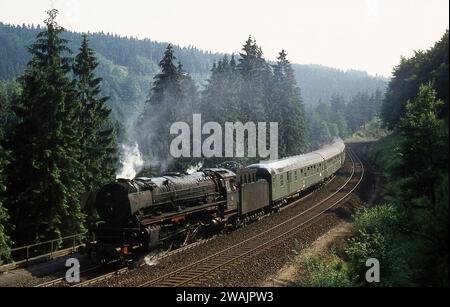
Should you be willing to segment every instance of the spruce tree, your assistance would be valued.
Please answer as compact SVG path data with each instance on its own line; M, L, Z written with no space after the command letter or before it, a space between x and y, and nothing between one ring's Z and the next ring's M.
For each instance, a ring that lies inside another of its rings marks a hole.
M74 82L69 77L71 59L66 56L69 51L66 45L67 41L60 36L64 29L55 22L57 10L48 11L49 18L45 21L46 29L38 34L35 42L29 49L32 57L24 74L20 79L23 91L20 100L14 110L18 120L12 128L11 134L8 139L8 145L11 152L12 160L7 169L9 181L7 192L7 203L11 216L11 222L15 227L13 238L17 244L26 244L57 238L85 231L82 224L84 217L80 209L80 193L82 186L78 174L82 169L79 162L80 155L79 124L80 104Z
M235 122L244 120L240 112L239 97L241 83L242 79L236 67L236 62L233 54L230 59L226 54L218 63L214 63L213 67L211 71L211 75L202 93L201 106L202 119L205 121L214 121L220 123L223 127L226 122ZM208 165L213 166L230 158L213 158L207 161ZM223 136L223 144L225 144L225 136Z
M81 179L83 183L85 191L92 191L97 189L102 185L112 180L114 177L116 166L116 143L115 132L110 121L110 117L111 109L107 107L106 102L110 97L101 97L101 86L102 78L96 77L95 73L98 63L94 52L89 46L89 42L86 34L84 34L82 43L78 55L76 55L73 70L77 80L77 89L81 105L80 124L81 146L81 155L80 160L85 168Z
M272 73L270 67L263 58L263 54L261 48L257 45L255 40L249 37L243 46L242 51L240 54L239 63L236 68L240 72L242 79L239 89L239 103L240 107L241 121L245 122L250 121L256 122L267 120L267 111L270 101L268 97L269 89L268 85L272 83Z
M283 49L279 54L277 63L274 67L274 78L271 103L271 108L270 112L272 121L277 121L279 126L279 140L280 156L285 156L298 155L306 150L306 132L304 114L304 108L299 88L297 85L292 67L290 63L287 59L287 55Z
M148 100L138 121L136 129L141 132L137 137L140 148L147 158L153 161L158 161L159 165L153 166L164 170L172 160L169 153L170 147L170 126L176 119L176 113L183 97L181 82L182 79L181 74L175 63L176 58L174 55L173 45L169 44L166 49L163 57L159 64L161 71L155 76L152 88Z

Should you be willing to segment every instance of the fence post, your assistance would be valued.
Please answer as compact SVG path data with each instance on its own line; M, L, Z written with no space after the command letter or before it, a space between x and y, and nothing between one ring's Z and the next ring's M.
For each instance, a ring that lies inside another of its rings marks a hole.
M28 263L29 259L29 246L27 246L26 249L26 263Z
M73 246L72 251L74 254L75 250L76 240L77 235L74 235L73 238Z

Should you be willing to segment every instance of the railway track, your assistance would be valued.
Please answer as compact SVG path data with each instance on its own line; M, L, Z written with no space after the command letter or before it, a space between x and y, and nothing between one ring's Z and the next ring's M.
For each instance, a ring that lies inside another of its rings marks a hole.
M304 226L345 200L354 192L361 182L364 176L364 166L360 160L351 149L347 151L352 164L352 170L349 178L342 187L335 192L308 209L293 217L261 233L227 248L219 252L181 268L140 285L140 287L161 286L166 286L170 287L191 285L198 286L213 276L217 275L265 250L275 246L291 237Z
M37 285L34 287L50 287L61 286L67 283L65 279L65 277L61 277L54 279ZM84 275L88 273L96 270L100 268L100 266L96 266L80 272L80 275Z
M120 275L129 271L133 269L126 267L122 267L118 269L105 273L100 271L105 268L99 265L85 270L80 272L80 282L71 284L66 281L65 277L60 277L37 285L34 287L82 287L89 286L98 282L105 280L114 276ZM213 237L207 239L195 242L180 248L158 254L151 258L150 261L156 262L161 260L167 257L174 255L192 248L201 244L203 244L213 239ZM142 264L137 267L141 266L146 264Z
M347 152L352 164L351 173L348 180L335 192L308 209L289 219L259 234L240 242L217 253L169 273L139 285L140 287L161 286L172 286L199 285L203 282L211 277L227 270L231 267L250 258L254 255L272 247L291 237L301 228L346 199L359 185L363 178L364 174L364 167L360 159L359 159L350 148ZM103 274L98 273L99 267L93 267L81 273L83 281L75 284L68 284L63 277L39 285L36 287L48 287L59 286L82 287L90 286L94 284L129 271L130 269L126 267ZM193 243L185 247L168 252L154 258L153 261L158 261L162 259L184 251L213 239L213 238ZM314 193L309 194L285 206L289 207L298 203Z

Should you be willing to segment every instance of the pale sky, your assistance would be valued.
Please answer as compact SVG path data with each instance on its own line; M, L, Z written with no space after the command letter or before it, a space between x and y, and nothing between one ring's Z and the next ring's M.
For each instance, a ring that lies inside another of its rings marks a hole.
M302 64L319 64L344 69L356 69L365 70L372 74L390 76L393 66L398 65L401 55L411 56L413 50L426 50L442 37L449 24L449 0L221 0L37 0L0 0L0 21L15 24L41 24L45 17L45 10L56 8L60 10L59 23L70 30L81 31L102 31L172 43L184 46L192 45L201 49L229 53L238 52L249 34L256 38L258 44L262 46L265 57L273 60L281 49L285 49L291 62Z

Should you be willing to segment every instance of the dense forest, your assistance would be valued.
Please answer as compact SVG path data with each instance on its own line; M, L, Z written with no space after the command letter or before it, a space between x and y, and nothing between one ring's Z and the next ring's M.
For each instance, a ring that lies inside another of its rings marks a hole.
M160 171L168 168L174 171L181 171L199 162L193 159L172 159L168 149L170 145L170 125L177 121L192 122L193 113L202 114L202 122L213 121L224 128L225 122L254 122L275 122L279 123L278 138L279 155L283 157L298 154L306 151L306 132L304 108L292 67L284 50L280 52L277 63L272 65L265 60L261 49L251 37L245 43L238 59L225 55L218 63L213 65L210 78L202 91L198 93L194 84L188 73L184 71L181 63L175 66L176 60L172 46L169 45L161 62L161 72L156 75L150 97L134 129L136 140L144 154L160 165L152 165ZM225 151L222 146L215 158L200 161L212 166L224 159ZM258 157L242 158L235 159L244 164L258 161ZM210 144L208 149L215 150L216 144ZM139 133L144 130L148 133Z
M162 59L167 43L152 41L148 39L142 40L103 33L88 33L92 49L96 51L97 58L100 64L96 73L103 78L103 93L111 98L106 102L111 109L115 119L125 125L133 122L141 112L149 93L148 88L153 78L160 70L158 63ZM292 64L295 77L301 88L302 99L306 107L313 106L320 101L329 101L333 95L339 95L347 101L361 92L373 93L377 90L385 91L388 80L382 77L373 77L364 72L351 70L347 71L316 65L306 65ZM30 58L27 48L34 40L35 36L43 29L39 26L14 26L0 23L0 80L7 81L22 74ZM194 47L185 47L173 46L175 55L200 89L206 86L213 65L223 58L223 54L207 52L199 50ZM82 34L67 31L62 34L64 38L68 39L68 48L75 52L78 48L82 41Z
M369 128L374 134L374 138L382 136L379 121L384 94L381 90L377 90L371 93L367 92L359 92L352 96L347 100L341 95L334 94L328 101L320 101L316 106L312 106L307 109L306 115L308 131L308 137L310 148L316 148L323 144L329 143L334 137L349 138L357 132ZM379 123L374 127L368 125L369 123Z
M449 208L448 169L449 147L448 81L449 73L449 35L448 30L439 42L432 48L427 51L418 51L410 59L402 58L400 63L394 70L394 76L389 85L386 97L382 103L381 117L384 125L392 129L392 134L372 144L367 150L366 154L385 177L384 203L360 211L355 218L355 235L344 250L336 252L332 259L309 259L309 269L306 275L305 283L312 286L361 286L368 285L364 279L367 268L365 264L367 259L374 257L381 262L381 283L371 285L380 286L449 286Z

